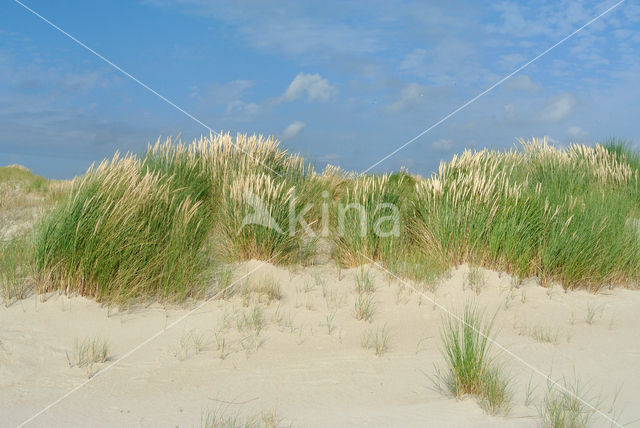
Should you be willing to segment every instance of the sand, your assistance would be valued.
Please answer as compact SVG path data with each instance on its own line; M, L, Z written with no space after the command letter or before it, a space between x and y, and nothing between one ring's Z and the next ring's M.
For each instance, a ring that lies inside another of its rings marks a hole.
M463 264L423 296L404 288L401 283L372 266L367 267L375 281L375 312L372 322L356 320L354 308L357 269L339 270L333 263L290 269L252 261L233 266L234 279L259 268L241 283L253 287L268 283L280 284L283 298L267 303L264 296L238 294L225 300L201 301L180 306L140 305L121 311L98 304L93 300L56 294L32 297L0 309L0 426L16 426L79 385L84 385L30 422L27 426L84 427L88 426L199 427L204 414L223 413L245 416L274 411L283 426L354 426L531 427L540 426L537 409L546 387L546 380L504 352L498 357L514 378L515 395L509 415L488 416L472 397L458 401L435 390L429 376L434 373L434 364L443 365L439 333L443 314L429 299L458 312L466 300L475 299L480 306L496 312L496 341L531 365L554 378L578 379L584 385L585 399L607 413L617 393L614 411L618 422L640 427L640 290L607 289L596 295L583 291L566 292L559 287L543 288L530 278L518 286L508 275L480 269L484 278L478 291L464 285L470 268ZM88 369L68 366L75 338L100 337L109 341L109 361L94 365L93 372L115 365L88 380ZM385 326L390 348L380 356L361 345L367 331L380 331ZM241 320L256 307L263 308L264 325L259 334ZM534 385L533 403L524 404L528 381ZM612 425L597 415L592 419L594 427ZM591 324L587 322L589 307L595 314Z

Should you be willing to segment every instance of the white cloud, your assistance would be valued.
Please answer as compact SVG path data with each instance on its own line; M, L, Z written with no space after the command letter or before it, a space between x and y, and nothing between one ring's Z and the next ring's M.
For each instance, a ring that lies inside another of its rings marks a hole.
M570 126L567 130L567 132L570 137L571 138L575 140L585 139L588 135L586 131L581 128L577 126Z
M409 109L409 108L417 106L423 103L425 99L425 94L426 96L431 88L415 83L410 83L402 88L399 99L386 107L390 111L400 111Z
M255 86L255 81L249 80L235 80L230 82L206 84L199 86L191 86L189 96L203 105L212 106L224 106L226 114L231 115L233 120L251 120L263 112L264 106L254 102L244 100L249 89Z
M511 1L494 2L492 7L500 14L501 22L488 27L489 31L507 35L511 38L526 38L544 35L556 38L569 32L577 26L582 24L598 13L596 4L588 5L589 9L585 9L582 2L560 2L556 1L546 2L537 2L533 4Z
M292 139L299 135L306 126L304 122L299 121L295 121L286 127L282 132L279 138L284 141Z
M454 144L452 140L448 139L440 139L435 141L431 143L431 148L439 152L447 152L451 151L454 147Z
M545 135L542 138L547 144L560 148L560 147L564 147L564 145L562 141L552 137L553 136Z
M241 100L234 100L227 103L225 111L226 113L235 115L243 119L249 119L254 117L261 113L262 109L260 105L252 102L245 102Z
M312 7L304 2L223 1L199 0L146 0L146 2L160 6L172 6L180 12L214 18L217 22L224 21L226 28L235 33L233 37L263 52L325 59L337 56L349 57L375 53L385 48L384 39L377 28L366 21L360 21L343 16L339 19L330 19L323 13L313 13ZM355 18L362 16L361 6L357 4L351 6L341 3L340 12ZM330 10L335 7L332 5L322 5ZM384 13L377 10L378 15Z
M576 97L570 93L561 93L548 98L545 105L538 114L541 121L548 122L557 122L569 116L574 110L578 103Z
M394 63L391 67L427 80L430 84L440 86L450 86L454 84L469 83L486 83L481 76L488 71L478 56L478 51L470 41L460 37L445 37L430 44L429 50L418 48L412 50L403 56L398 64Z
M282 101L293 101L302 97L306 93L307 99L309 102L318 101L327 101L337 94L337 90L327 79L322 77L318 74L311 74L299 73L293 80L285 92L282 97Z
M532 81L530 77L526 75L517 75L507 81L506 85L508 88L533 92L539 91L541 89L541 85Z

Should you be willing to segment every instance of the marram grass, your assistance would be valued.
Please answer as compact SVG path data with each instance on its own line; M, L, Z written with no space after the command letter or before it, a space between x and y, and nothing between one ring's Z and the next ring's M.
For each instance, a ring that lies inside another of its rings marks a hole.
M589 147L577 145L561 150L534 140L523 144L523 150L506 152L466 152L441 166L437 174L417 184L417 196L413 203L411 232L418 251L451 264L469 261L496 269L505 269L522 277L531 276L561 281L566 287L585 287L595 290L607 284L624 284L637 281L640 257L640 246L637 223L632 219L637 209L638 194L638 170L602 146Z
M183 298L195 292L204 266L203 248L211 222L211 215L203 200L192 199L191 194L198 190L186 191L174 175L169 176L143 169L139 160L132 156L121 158L117 156L110 162L105 162L95 169L91 170L76 184L71 196L61 203L37 229L35 248L36 265L39 272L38 282L43 290L59 288L104 300L125 301L136 296L171 297Z
M460 399L468 395L476 397L483 408L488 412L492 414L509 412L513 396L511 378L496 360L492 354L494 316L490 317L474 303L466 302L462 316L450 315L446 318L441 331L441 337L443 344L443 354L446 364L444 371L437 367L433 380L437 388Z
M380 175L382 176L366 176L354 178L346 183L344 190L334 206L333 221L334 227L331 235L335 248L335 256L340 263L347 266L356 266L368 263L372 260L386 262L395 258L401 249L401 243L405 231L402 212L406 202L410 200L413 195L403 185L406 177L402 176Z
M144 157L118 155L89 170L85 176L76 181L70 195L37 227L35 238L35 263L40 291L59 289L118 303L141 297L178 300L202 294L208 284L207 276L211 258L238 259L260 258L280 262L295 262L302 246L301 233L288 234L289 224L279 225L286 234L278 234L260 224L241 224L245 214L249 213L247 191L264 200L266 208L278 223L283 223L291 203L298 207L313 196L312 171L300 158L280 150L275 140L239 135L234 141L227 135L195 141L189 145L167 141L150 146Z
M61 289L116 303L135 298L181 299L202 294L209 285L214 261L231 261L255 258L280 263L299 263L312 256L317 236L328 230L333 256L342 265L352 266L376 260L400 275L419 281L433 282L443 269L465 262L526 276L559 281L566 287L586 287L595 291L604 286L637 283L640 266L640 247L637 218L640 201L638 156L616 141L592 147L577 144L560 150L537 140L522 143L521 150L466 152L443 164L429 179L401 173L376 176L358 176L330 166L319 175L301 157L281 150L276 140L259 136L224 136L201 138L188 145L168 139L151 146L144 155L115 156L74 181L70 194L37 226L34 236L34 269L39 291Z

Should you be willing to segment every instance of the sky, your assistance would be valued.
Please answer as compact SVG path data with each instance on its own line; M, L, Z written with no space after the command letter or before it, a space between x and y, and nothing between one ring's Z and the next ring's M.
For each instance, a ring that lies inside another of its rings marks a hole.
M20 0L38 13L200 121L203 126L11 0L0 3L0 165L19 163L48 178L70 178L85 171L91 164L112 156L115 151L141 153L160 137L179 135L184 142L209 132L208 128L223 132L274 135L286 149L301 154L320 169L329 163L355 172L365 170L609 8L617 1L399 1L395 0L291 2L176 0L110 1ZM640 143L640 3L628 0L372 169L377 172L395 171L403 167L426 177L442 162L465 149L506 149L517 146L517 138L546 137L551 144L593 143L614 137Z

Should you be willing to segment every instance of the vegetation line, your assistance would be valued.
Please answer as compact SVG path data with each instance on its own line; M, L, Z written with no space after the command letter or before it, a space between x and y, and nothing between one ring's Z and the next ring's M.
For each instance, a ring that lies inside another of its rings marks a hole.
M30 234L23 235L0 253L0 282L6 299L20 298L24 291L8 289L18 277L36 285L36 292L63 290L119 305L142 299L181 301L205 295L218 265L238 260L269 259L280 264L307 264L314 260L319 242L342 267L357 266L372 258L403 278L429 283L451 267L465 262L510 273L520 278L538 277L543 286L554 280L567 288L585 288L595 292L609 286L637 286L640 273L640 208L640 158L622 142L614 140L594 146L574 145L560 149L537 140L521 141L521 147L506 151L467 151L442 164L428 179L401 171L393 174L358 176L330 166L320 174L299 156L282 150L273 138L222 135L185 144L168 140L154 144L142 156L117 154L78 178L52 201L55 208L46 214ZM18 179L3 179L0 172L0 191L9 195Z

